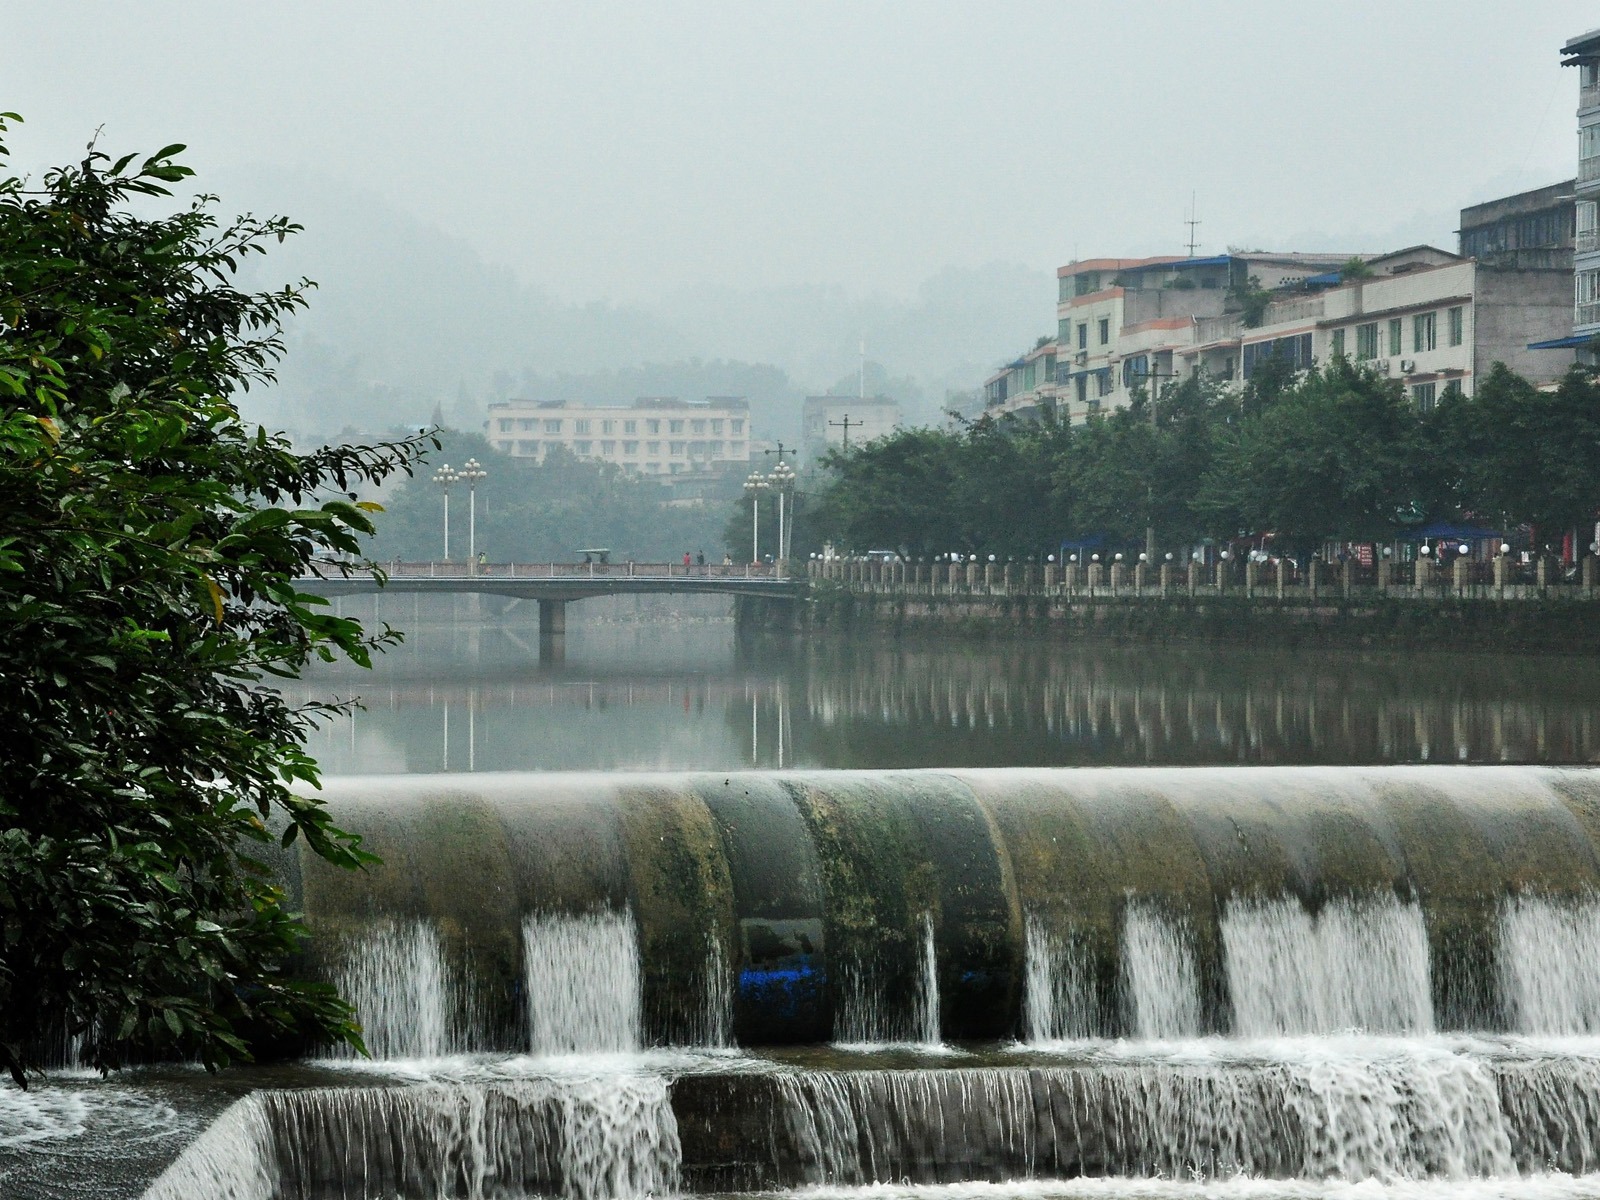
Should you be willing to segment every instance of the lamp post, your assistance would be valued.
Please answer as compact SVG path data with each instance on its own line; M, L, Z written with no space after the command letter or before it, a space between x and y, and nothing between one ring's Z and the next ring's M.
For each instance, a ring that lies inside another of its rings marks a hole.
M469 489L469 561L475 565L477 557L475 542L475 484L486 477L487 472L475 458L469 458L461 471L456 473L457 478L467 482Z
M752 505L752 562L759 563L759 501L761 492L767 489L769 485L767 479L758 471L753 471L746 479L744 489L751 499Z
M451 486L459 480L460 476L446 462L433 474L433 482L442 488L444 500L444 549L443 553L444 561L448 563L450 559L449 540L449 499Z
M1160 385L1157 381L1177 379L1178 372L1163 372L1156 370L1152 356L1145 371L1142 375L1148 392L1147 399L1150 409L1150 422L1153 433L1157 427L1156 407ZM1147 520L1145 553L1153 560L1156 554L1154 522L1154 510L1153 483L1147 485Z
M780 459L769 476L769 485L777 494L779 526L778 559L786 564L789 556L788 531L786 524L786 497L792 496L796 476L789 464Z

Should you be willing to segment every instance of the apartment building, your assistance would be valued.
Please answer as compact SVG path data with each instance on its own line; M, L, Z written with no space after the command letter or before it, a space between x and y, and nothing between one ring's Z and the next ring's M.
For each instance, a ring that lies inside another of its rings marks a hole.
M495 448L514 457L542 462L554 448L561 447L579 458L613 463L630 472L685 483L735 475L742 479L748 471L751 457L748 401L741 397L709 397L702 400L681 400L675 397L642 397L628 405L579 407L564 401L513 400L489 405L486 435Z
M1196 373L1227 380L1247 381L1268 358L1278 356L1299 370L1343 355L1402 382L1419 407L1429 409L1447 388L1469 395L1496 361L1539 383L1557 379L1572 362L1571 349L1538 345L1567 320L1569 272L1558 268L1509 269L1462 257L1434 247L1420 246L1367 260L1372 277L1339 282L1307 294L1285 297L1267 306L1258 325L1248 326L1240 313L1196 320L1191 344L1154 356L1158 373L1170 370L1178 377Z
M1578 172L1575 187L1575 244L1573 270L1573 320L1570 332L1575 343L1585 343L1600 332L1600 211L1600 122L1600 28L1569 40L1562 49L1562 65L1579 67L1578 131L1579 135Z
M1576 230L1575 179L1462 208L1458 233L1458 254L1496 267L1572 269Z
M806 462L815 463L830 450L849 445L858 446L890 434L901 425L902 414L899 402L884 396L873 397L822 395L805 397L802 409L802 447Z

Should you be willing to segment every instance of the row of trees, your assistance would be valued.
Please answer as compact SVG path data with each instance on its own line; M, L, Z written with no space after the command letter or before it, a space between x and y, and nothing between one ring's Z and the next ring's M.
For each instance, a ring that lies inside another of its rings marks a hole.
M721 554L723 506L709 502L674 500L666 487L648 478L628 474L619 465L579 459L558 447L540 465L499 452L480 434L447 430L436 433L442 448L429 454L430 468L383 497L386 510L370 552L380 560L434 560L443 555L443 497L432 479L432 466L447 462L458 468L475 457L489 472L477 488L476 546L493 560L525 562L571 561L576 550L588 547L610 547L616 560L673 561L687 551ZM456 485L451 510L451 555L459 561L468 554L468 499L464 485Z
M1419 409L1400 384L1342 358L1301 376L1272 359L1240 390L1193 378L1165 389L1154 405L1142 394L1127 408L1081 425L985 418L955 430L910 429L831 458L802 513L796 551L817 550L825 540L854 551L883 547L921 558L952 551L1032 558L1069 541L1099 536L1112 545L1140 546L1151 526L1161 549L1268 532L1285 551L1305 555L1329 541L1384 541L1403 537L1433 521L1473 522L1504 530L1531 525L1540 541L1556 541L1567 529L1592 526L1600 500L1600 381L1576 368L1553 390L1543 392L1498 364L1469 399L1450 388L1430 410Z

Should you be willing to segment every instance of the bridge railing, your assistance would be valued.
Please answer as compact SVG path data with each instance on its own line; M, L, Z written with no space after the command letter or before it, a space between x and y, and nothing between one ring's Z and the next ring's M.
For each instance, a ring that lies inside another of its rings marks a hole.
M449 578L474 577L548 579L594 578L767 579L783 577L774 563L723 564L719 563L561 563L478 563L470 561L395 562L381 564L392 578L435 577Z

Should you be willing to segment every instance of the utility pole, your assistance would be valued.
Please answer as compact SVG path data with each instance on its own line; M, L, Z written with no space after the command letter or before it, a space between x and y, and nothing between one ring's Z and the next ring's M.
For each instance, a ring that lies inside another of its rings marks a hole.
M865 393L865 348L864 337L860 340L859 349L858 388L859 398L864 399Z
M1191 193L1191 204L1190 217L1185 223L1189 228L1188 249L1188 257L1192 259L1196 256L1197 245L1196 230L1201 222L1196 219L1197 213L1195 197L1195 192Z
M843 427L843 449L847 454L849 447L849 431L851 427L859 428L864 422L858 421L852 422L847 412L841 421L833 421L827 422L831 427Z
M1178 378L1176 372L1157 372L1153 366L1148 367L1143 376L1147 392L1146 399L1150 409L1150 419L1153 436L1157 429L1157 418L1156 409L1158 380ZM1153 523L1154 508L1153 483L1147 486L1147 521L1145 554L1147 563L1154 567L1156 559L1155 533Z

